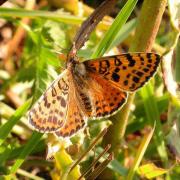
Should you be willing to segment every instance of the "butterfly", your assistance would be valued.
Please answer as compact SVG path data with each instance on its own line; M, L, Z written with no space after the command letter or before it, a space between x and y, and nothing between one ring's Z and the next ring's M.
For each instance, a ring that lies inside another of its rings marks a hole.
M88 60L84 62L80 62L75 53L68 56L66 68L52 83L29 112L29 120L31 125L38 131L45 133L54 133L61 138L70 137L86 126L88 119L97 119L109 117L117 112L126 102L128 94L135 91L141 87L155 74L161 59L160 55L153 53L130 53L98 58L99 59Z

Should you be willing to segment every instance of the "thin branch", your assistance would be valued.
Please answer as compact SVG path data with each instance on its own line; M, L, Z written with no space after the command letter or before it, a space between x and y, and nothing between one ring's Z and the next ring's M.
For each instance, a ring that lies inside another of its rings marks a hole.
M144 1L138 21L137 27L134 39L130 48L131 53L132 52L150 52L154 41L158 31L160 24L167 2L166 0L144 0ZM135 94L130 94L127 102L120 112L115 115L115 116L111 118L114 119L113 124L110 128L109 133L105 136L104 141L105 145L111 142L112 146L112 150L115 154L115 157L118 153L119 146L121 141L124 136L127 125L132 103L133 103L134 97Z
M99 175L107 166L110 162L111 161L115 158L114 157L112 153L111 153L106 160L105 160L96 168L94 170L91 174L91 175L86 178L89 180L96 179Z
M89 147L80 157L73 165L70 169L69 172L70 173L75 167L75 166L79 164L80 162L86 155L96 144L98 140L106 134L107 130L106 128L100 133L99 134L96 138L91 144Z
M99 155L95 160L88 168L78 179L78 180L82 180L80 179L86 176L84 175L87 175L97 163L102 156L110 149L111 145L109 144L103 149L105 150L101 153Z

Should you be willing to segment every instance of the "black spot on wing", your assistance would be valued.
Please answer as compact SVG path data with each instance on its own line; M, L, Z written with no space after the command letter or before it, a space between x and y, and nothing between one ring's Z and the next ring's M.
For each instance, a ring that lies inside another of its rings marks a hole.
M61 101L61 105L62 107L66 107L66 102L64 98L62 96Z
M126 80L122 83L126 86L128 85L128 80Z
M120 70L120 68L116 67L114 71L114 72L118 73Z
M112 75L112 80L116 82L119 82L120 77L117 73L113 72Z
M133 79L134 82L137 83L138 83L140 79L139 78L134 76Z
M143 73L139 71L135 74L138 75L140 77L142 77L144 73Z
M149 70L148 68L143 68L143 71L147 73Z
M131 67L133 67L134 66L136 62L132 57L130 54L126 54L126 57L129 62L128 66Z

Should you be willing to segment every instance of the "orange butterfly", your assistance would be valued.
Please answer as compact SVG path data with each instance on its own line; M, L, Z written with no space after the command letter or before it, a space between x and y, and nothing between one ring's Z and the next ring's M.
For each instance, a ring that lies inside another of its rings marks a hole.
M31 109L29 113L29 121L37 131L44 132L54 132L57 136L64 137L69 137L73 135L78 131L86 126L87 119L92 119L109 117L120 109L126 101L128 92L133 92L144 85L154 74L156 71L161 59L159 55L152 53L130 53L113 56L99 58L94 60L88 60L84 62L79 62L75 52L72 56L70 53L67 63L66 68L50 86Z

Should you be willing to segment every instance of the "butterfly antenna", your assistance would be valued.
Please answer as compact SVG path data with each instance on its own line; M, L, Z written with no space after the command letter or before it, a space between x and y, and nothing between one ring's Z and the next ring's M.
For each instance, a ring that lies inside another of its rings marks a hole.
M65 48L60 45L56 43L53 44L58 47L58 48L64 52L66 52L66 55L70 50L72 48ZM55 50L54 51L55 53L60 54L60 52Z

